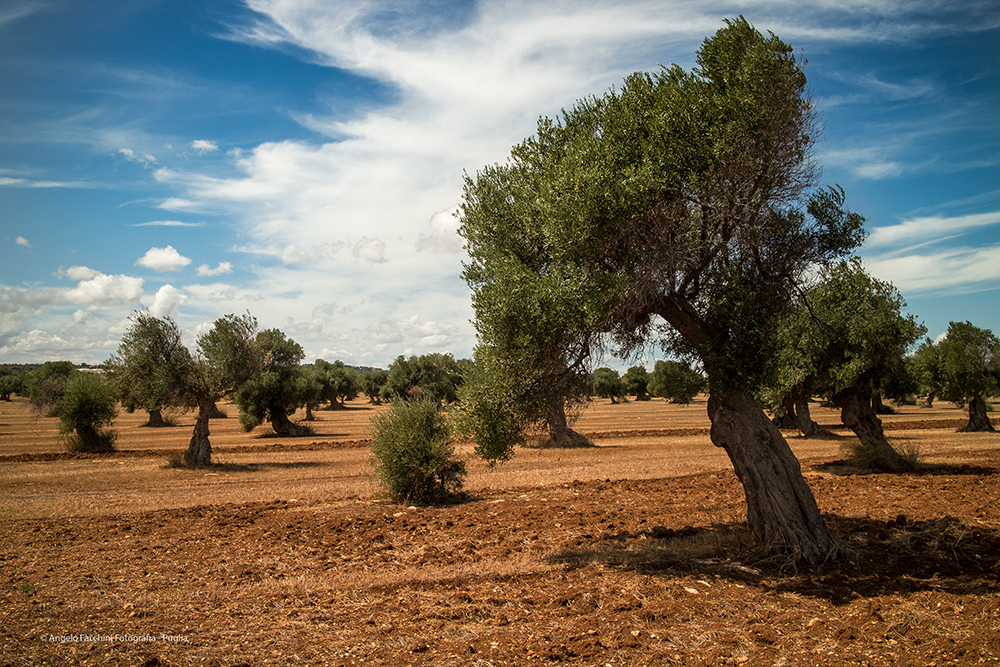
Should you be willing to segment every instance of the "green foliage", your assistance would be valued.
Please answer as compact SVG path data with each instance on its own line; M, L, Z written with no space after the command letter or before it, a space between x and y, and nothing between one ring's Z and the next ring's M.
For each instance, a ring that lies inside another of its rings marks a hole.
M649 379L649 391L652 396L661 397L673 402L687 404L699 393L705 389L705 380L703 376L691 368L688 363L671 360L660 360L655 363L654 370Z
M488 359L493 368L483 372L514 405L501 434L475 436L495 439L523 434L545 405L568 395L590 360L611 343L623 357L653 342L680 357L698 356L715 393L752 391L771 376L776 327L796 282L807 269L840 257L863 239L863 218L843 209L844 195L839 189L814 189L816 173L809 154L819 130L800 66L791 48L772 35L764 37L742 18L731 22L704 42L691 73L678 67L630 75L619 89L579 101L556 120L541 118L536 135L515 146L507 163L486 167L467 180L460 218L470 257L463 274L472 289L480 346L475 360ZM518 380L528 385L525 391L507 393Z
M305 401L301 391L306 388L299 380L300 374L299 364L305 355L302 347L278 329L267 329L256 334L254 341L260 365L258 374L243 381L235 395L235 401L239 409L239 418L243 432L249 432L266 420L270 421L276 433L283 435L305 435L308 431L305 427L292 425L288 418Z
M246 312L244 315L227 314L214 322L212 329L198 338L199 366L201 385L214 400L235 393L242 385L260 374L265 361L260 352L261 348L256 339L258 326L256 318Z
M77 371L72 363L68 361L50 361L29 373L25 383L30 403L35 410L51 417L58 416L58 403L65 391L68 382Z
M113 450L114 434L109 428L117 415L116 400L113 388L98 375L90 373L76 372L67 383L63 394L58 401L58 409L61 433L69 435L66 447L71 451L97 452Z
M13 394L18 394L24 392L24 374L10 369L6 367L0 367L0 400L6 401L10 401Z
M405 398L410 388L419 387L421 396L449 404L457 399L458 388L462 383L462 370L451 354L432 353L426 355L406 357L401 355L390 365L385 383L381 390L383 399Z
M904 314L905 303L898 291L889 283L877 280L866 274L858 260L831 265L821 271L819 284L805 292L794 311L785 319L779 337L782 345L779 360L780 375L786 382L785 391L795 384L808 386L817 393L836 396L863 386L875 392L883 385L891 388L894 377L899 388L889 392L897 395L908 387L905 377L901 378L903 361L910 347L927 331L912 315Z
M377 403L381 401L381 392L387 381L388 377L388 372L382 369L374 369L369 372L361 374L359 379L362 393L369 398L370 402Z
M600 397L610 398L613 404L620 398L624 396L624 387L618 372L611 368L604 367L593 370L592 378L592 388L593 394Z
M937 344L942 397L961 406L977 398L984 400L1000 392L1000 341L990 330L977 327L967 322L950 322L946 336Z
M635 396L637 400L648 400L648 387L650 376L646 369L641 366L633 366L628 368L622 380L626 394Z
M170 317L158 318L144 311L133 314L129 327L123 335L116 352L106 363L108 380L126 411L131 412L139 408L150 412L161 410L167 406L191 405L190 385L195 371L194 362L182 341L182 334L177 324Z
M391 499L396 502L426 505L449 501L460 491L465 473L465 464L454 457L454 449L450 441L449 430L443 413L438 410L434 402L425 399L408 401L398 400L393 402L390 409L373 417L369 425L372 455L371 461L375 474Z

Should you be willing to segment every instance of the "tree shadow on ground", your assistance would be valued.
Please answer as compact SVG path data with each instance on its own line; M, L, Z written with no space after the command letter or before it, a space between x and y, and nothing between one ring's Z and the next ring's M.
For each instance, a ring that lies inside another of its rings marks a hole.
M1000 468L967 464L954 465L950 464L939 464L917 463L914 470L894 472L867 469L856 464L847 459L836 460L812 465L811 468L816 471L839 476L866 475L871 474L886 474L920 476L950 476L959 475L988 476L1000 473Z
M291 462L269 461L246 463L231 463L217 462L199 469L201 469L213 472L257 472L266 469L304 469L324 467L329 467L333 464L329 462L305 461Z
M841 605L859 597L877 597L888 594L934 591L960 595L979 595L1000 593L1000 530L971 526L953 517L910 522L903 516L888 522L826 514L825 519L847 553L842 559L812 568L803 567L792 553L765 552L754 544L745 524L718 524L706 527L673 529L658 527L642 532L603 535L551 553L544 560L575 569L594 562L618 569L654 574L719 578L781 592L790 592L824 599Z

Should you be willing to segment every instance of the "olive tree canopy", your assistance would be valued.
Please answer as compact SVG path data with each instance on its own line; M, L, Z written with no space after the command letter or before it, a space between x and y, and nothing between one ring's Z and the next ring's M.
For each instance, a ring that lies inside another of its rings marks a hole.
M703 43L691 72L677 66L629 76L620 89L579 101L558 119L540 119L537 134L512 149L508 163L486 167L466 182L461 218L470 258L463 275L472 288L480 346L476 356L493 359L490 372L498 391L479 394L507 398L510 418L497 420L496 400L483 405L493 421L484 418L475 437L491 441L486 453L501 458L524 432L520 428L544 403L559 399L568 382L536 382L548 373L560 378L582 372L607 343L622 357L656 344L675 355L698 358L707 377L713 442L726 450L746 491L749 525L763 544L789 546L809 562L839 554L789 446L751 397L770 371L777 322L798 279L809 268L841 257L863 239L863 218L845 211L842 190L819 187L811 150L819 131L801 65L789 46L773 35L762 35L742 18L732 21ZM505 309L520 312L505 330ZM532 393L517 392L519 382L531 381Z

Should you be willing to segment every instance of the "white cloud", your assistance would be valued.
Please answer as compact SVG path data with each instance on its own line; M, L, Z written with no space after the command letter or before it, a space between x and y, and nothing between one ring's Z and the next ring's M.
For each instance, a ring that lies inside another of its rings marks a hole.
M932 240L938 240L953 237L988 226L1000 225L1000 210L983 213L952 217L938 216L926 216L907 219L897 224L877 227L872 230L865 244L865 248L878 248L886 246L915 245Z
M145 267L159 272L176 271L190 264L192 260L183 256L172 246L169 245L163 248L153 247L148 250L145 255L135 262L136 265Z
M31 248L32 247L30 242L25 238L21 236L17 236L15 239L15 243L20 246Z
M219 148L216 142L208 140L194 140L191 144L191 149L201 154L204 154L212 152L217 152Z
M163 220L159 221L151 221L143 223L139 223L131 226L138 227L182 227L189 228L202 227L206 224L203 222L195 222L197 223L169 220Z
M117 153L130 162L136 162L145 166L150 167L157 163L157 159L152 155L148 153L138 152L128 148L121 148Z
M922 254L909 254L901 256L876 258L866 258L866 263L872 275L891 282L902 292L913 295L940 293L960 294L1000 288L1000 245L978 248L956 248Z
M77 281L87 280L102 274L100 272L85 266L74 265L68 268L61 267L55 274L61 278L64 277Z
M232 265L229 261L219 262L216 268L212 269L205 263L197 268L197 275L202 276L213 276L233 273Z
M137 302L143 294L143 288L144 280L139 277L120 275L111 275L99 274L89 279L80 281L76 287L65 291L62 298L73 304L90 305Z
M371 239L363 237L354 247L352 253L354 257L368 261L375 264L380 264L387 261L385 257L386 244L378 239Z
M850 148L820 151L818 155L821 162L827 165L842 167L852 172L859 178L875 180L898 177L903 173L903 168L896 160L889 160L885 158L895 150L885 145L860 148Z
M430 219L431 234L418 234L415 246L418 252L449 253L456 253L462 250L465 241L458 233L459 221L456 215L459 207L455 206L434 214Z
M171 316L175 321L178 317L178 310L179 306L187 301L188 297L184 294L169 284L165 284L157 291L148 307L148 311L155 317L160 317Z

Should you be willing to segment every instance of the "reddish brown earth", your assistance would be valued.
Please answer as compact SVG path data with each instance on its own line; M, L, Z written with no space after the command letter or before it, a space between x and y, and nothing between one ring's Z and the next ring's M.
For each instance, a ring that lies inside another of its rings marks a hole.
M1000 662L1000 435L954 434L957 409L909 410L885 419L895 444L921 447L929 467L918 475L858 475L836 463L847 434L815 442L789 437L828 522L846 548L849 557L808 572L789 557L765 556L751 545L743 528L745 501L730 468L708 442L703 407L679 408L663 405L594 406L580 419L580 429L594 435L598 448L576 451L522 450L498 472L473 464L465 502L438 508L410 508L381 502L363 476L365 407L324 415L315 438L295 441L236 435L230 423L213 426L220 468L208 473L162 469L162 454L189 438L190 428L143 430L123 416L118 455L69 459L41 437L52 424L26 418L21 406L0 410L0 560L0 665L503 665L976 665ZM836 416L818 410L818 420L833 424Z

